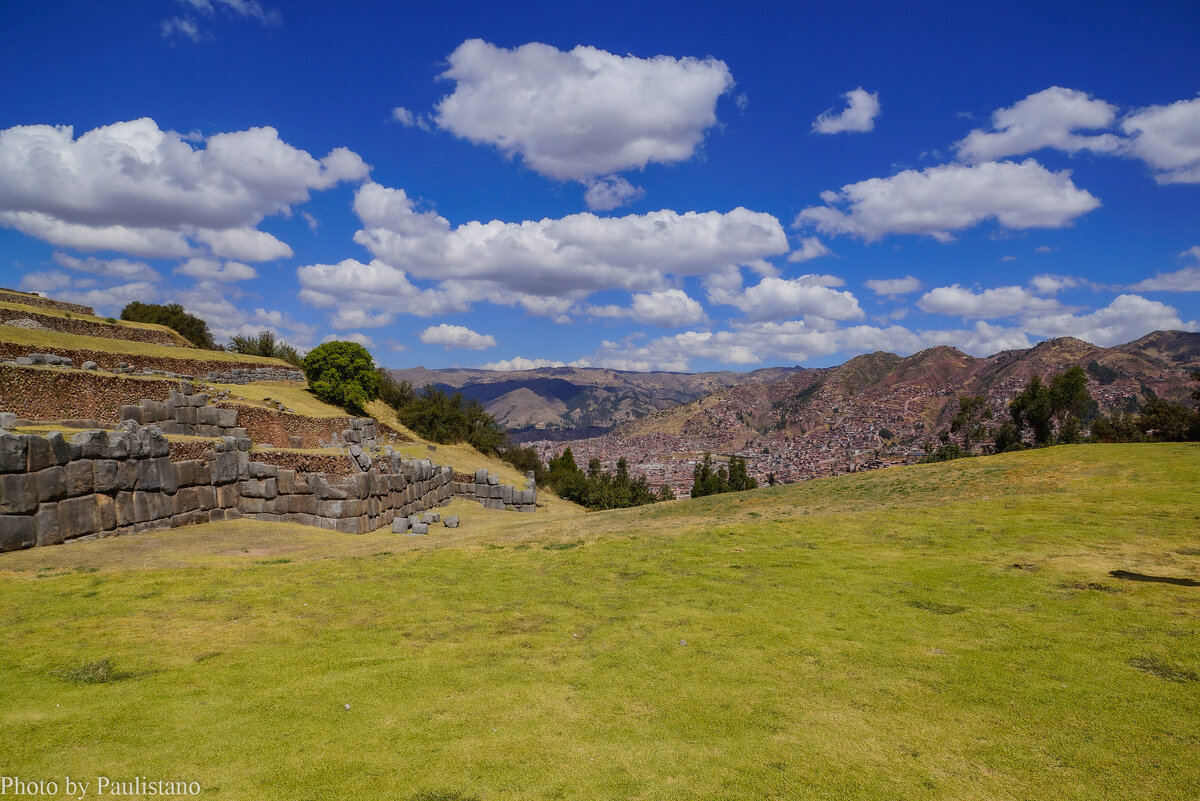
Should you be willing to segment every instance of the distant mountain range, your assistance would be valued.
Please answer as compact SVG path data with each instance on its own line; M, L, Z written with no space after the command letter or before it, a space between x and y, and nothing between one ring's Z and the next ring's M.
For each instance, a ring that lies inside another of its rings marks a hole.
M428 384L478 400L520 440L556 440L598 436L613 429L613 437L632 437L649 434L692 435L724 441L730 451L751 440L833 429L848 419L874 419L898 439L907 434L911 439L947 426L959 394L985 394L1000 413L1033 373L1048 377L1077 364L1088 369L1094 396L1104 411L1137 406L1150 393L1180 401L1189 395L1189 371L1200 369L1200 332L1158 331L1126 344L1105 349L1074 338L1051 339L1029 349L1006 351L978 359L948 346L938 346L904 358L884 351L862 355L831 368L777 367L742 373L723 371L690 374L562 367L509 372L474 369L403 369L390 371L394 377L420 387Z
M678 406L718 390L737 385L769 383L789 375L802 368L768 368L746 373L723 371L688 374L663 372L633 372L596 368L543 368L512 372L474 369L428 369L419 367L389 371L395 379L408 381L417 389L429 383L444 391L461 393L468 398L479 400L496 419L512 431L517 439L539 438L556 439L598 435L618 425L642 418L657 411Z

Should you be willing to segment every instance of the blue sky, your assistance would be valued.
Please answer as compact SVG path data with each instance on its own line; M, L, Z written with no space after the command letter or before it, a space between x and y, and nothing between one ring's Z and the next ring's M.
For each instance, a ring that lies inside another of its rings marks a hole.
M1133 4L805 4L406 4L191 0L103 3L46 1L0 7L0 283L92 304L109 315L131 300L178 302L207 320L219 339L268 327L303 349L332 338L361 340L384 366L533 366L548 364L682 370L833 364L867 350L907 353L946 343L980 356L1066 334L1110 346L1161 328L1200 330L1200 4L1192 2Z

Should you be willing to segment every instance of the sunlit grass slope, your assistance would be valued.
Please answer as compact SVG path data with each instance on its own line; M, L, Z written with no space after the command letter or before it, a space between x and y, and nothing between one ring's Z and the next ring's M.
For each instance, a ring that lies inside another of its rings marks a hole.
M70 350L84 350L144 358L181 359L210 362L233 362L286 368L291 366L278 359L188 347L175 347L120 339L86 336L48 330L29 329L0 325L0 342L9 342L36 348L60 348Z
M1072 447L875 472L741 494L588 515L489 513L460 503L465 525L417 539L376 533L359 537L257 523L218 524L0 556L0 731L5 731L4 773L24 777L103 776L196 779L212 799L573 799L1180 799L1197 797L1200 774L1200 586L1112 578L1112 569L1174 579L1200 578L1200 448L1183 445Z

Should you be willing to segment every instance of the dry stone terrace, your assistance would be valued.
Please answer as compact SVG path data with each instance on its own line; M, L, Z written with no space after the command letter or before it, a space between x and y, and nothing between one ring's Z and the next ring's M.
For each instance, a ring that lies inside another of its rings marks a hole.
M15 433L12 429L31 423L10 412L0 412L0 551L112 536L197 523L244 518L315 526L347 533L366 533L448 503L455 495L479 500L486 508L535 512L537 496L531 480L523 491L499 483L498 478L483 471L474 485L454 481L452 468L400 457L388 446L378 447L375 420L356 417L342 435L350 444L346 455L353 469L340 475L291 469L254 458L251 440L237 424L237 410L209 407L207 394L195 392L190 382L183 382L165 401L150 400L121 408L122 422L113 430L84 430L68 439L61 433ZM173 461L165 427L177 434L208 437L212 445L197 458Z

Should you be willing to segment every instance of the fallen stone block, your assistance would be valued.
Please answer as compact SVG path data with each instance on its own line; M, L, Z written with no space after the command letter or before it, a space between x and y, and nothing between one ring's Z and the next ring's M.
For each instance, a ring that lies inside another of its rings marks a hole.
M410 527L409 521L407 517L397 517L392 520L391 529L393 533L406 533Z
M428 524L418 522L412 526L410 536L420 535L424 535L428 534L429 527Z
M448 528L457 528L459 525L459 521L460 519L458 515L451 515L444 518L443 525Z

